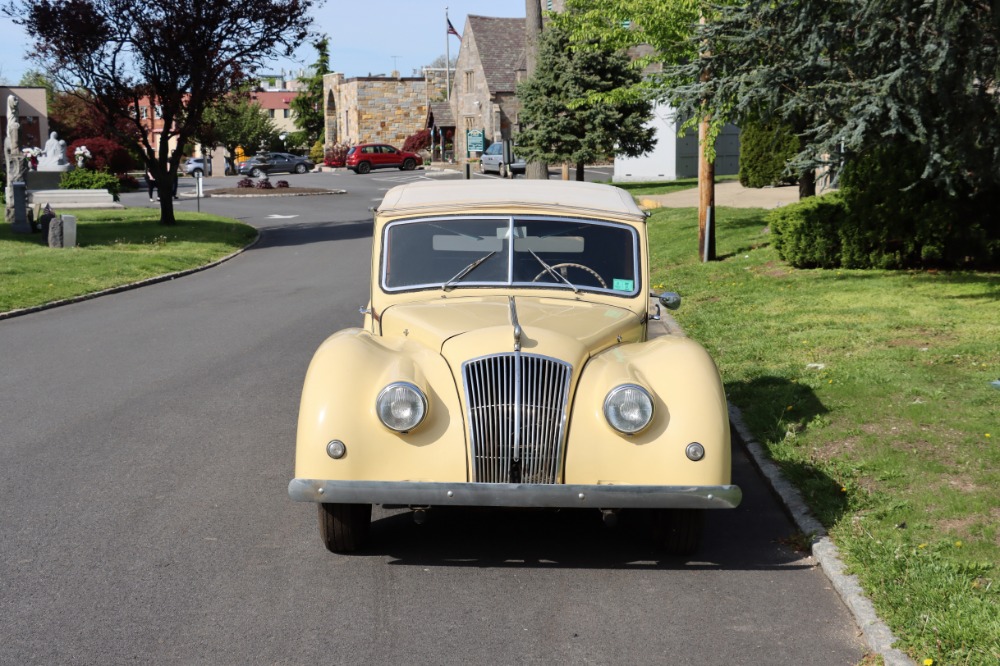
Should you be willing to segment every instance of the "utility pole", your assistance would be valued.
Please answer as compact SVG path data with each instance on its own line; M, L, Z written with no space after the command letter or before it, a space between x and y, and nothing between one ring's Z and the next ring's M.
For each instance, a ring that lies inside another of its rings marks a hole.
M526 0L526 23L525 46L527 77L531 78L535 72L538 58L538 44L542 31L542 17L540 0ZM525 176L529 179L548 179L548 163L537 161L527 162Z
M714 185L715 169L714 158L710 160L707 155L711 117L703 102L699 128L698 178L699 184L699 228L698 247L700 260L704 262L716 260L715 238L715 190ZM707 62L702 70L701 81L708 81L710 77ZM700 57L707 59L711 55L706 46L703 50ZM700 20L700 24L704 27L705 19L703 15Z

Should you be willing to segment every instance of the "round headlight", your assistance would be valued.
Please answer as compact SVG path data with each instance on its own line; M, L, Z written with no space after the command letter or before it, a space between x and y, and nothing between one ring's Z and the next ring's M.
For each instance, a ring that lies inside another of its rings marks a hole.
M420 389L414 385L406 382L397 382L386 386L380 393L376 402L376 411L381 422L387 427L395 431L404 432L411 430L421 423L427 412L427 402L426 398Z
M619 432L629 435L638 433L648 426L652 419L653 413L653 402L651 397L645 389L636 385L629 384L619 386L610 391L604 403L604 415L610 426Z

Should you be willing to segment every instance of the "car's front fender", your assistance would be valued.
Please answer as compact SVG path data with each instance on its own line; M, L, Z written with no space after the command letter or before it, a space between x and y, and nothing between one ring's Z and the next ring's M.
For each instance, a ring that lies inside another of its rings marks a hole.
M316 352L307 372L300 403L295 468L296 477L337 480L420 481L467 481L467 471L464 420L452 372L443 358L436 352L404 338L381 338L361 329L345 329L328 338ZM428 412L423 422L411 432L399 433L386 428L376 416L375 404L378 393L394 380L410 382L424 391L428 401ZM345 443L346 455L336 460L327 455L327 444L335 439Z
M591 359L583 370L574 399L566 451L565 482L571 484L725 485L730 483L731 471L730 437L726 399L716 365L701 346L686 338L666 336L648 342L620 345ZM604 402L611 388L628 383L641 385L652 394L654 406L653 422L643 431L633 436L622 435L609 425L604 415ZM701 444L706 452L700 461L690 460L685 449L693 442Z

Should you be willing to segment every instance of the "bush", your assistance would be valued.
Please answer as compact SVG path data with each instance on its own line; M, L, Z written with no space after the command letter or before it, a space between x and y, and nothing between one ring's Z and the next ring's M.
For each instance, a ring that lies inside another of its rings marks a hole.
M237 188L254 188L254 181L247 177L245 177L237 182Z
M818 197L810 197L797 203L774 209L767 217L776 250L782 259L799 268L833 268L841 265L841 246L839 228L846 220L847 210L842 193L837 192Z
M992 218L1000 207L1000 186L973 193L949 193L934 183L920 180L923 157L913 156L921 147L902 144L886 144L848 162L841 176L842 189L839 193L804 200L771 212L768 217L778 255L796 267L907 269L930 268L996 270L1000 265L1000 227Z
M315 164L319 164L324 160L325 156L323 141L317 140L313 145L309 153L309 159Z
M85 167L100 171L106 169L114 173L121 173L126 172L135 166L132 158L128 151L115 141L102 137L93 137L73 141L67 148L67 160L72 164L76 164L75 151L78 146L86 146L92 157L86 160Z
M119 201L120 185L118 177L104 170L98 171L87 169L75 169L62 174L59 185L59 189L106 189L113 197L115 201Z
M280 189L282 188L286 188L290 187L289 182L285 180L279 180L275 185L276 187Z
M410 152L417 152L429 148L431 142L430 129L423 129L407 138L402 146L402 150Z
M135 190L139 189L139 184L137 179L133 176L127 173L115 174L119 181L119 191L131 190Z
M758 188L785 183L789 184L797 182L796 178L785 173L786 164L799 152L799 139L787 125L771 125L750 121L741 126L740 138L739 181L745 187Z
M274 188L273 184L269 180L267 177L261 179L256 183L255 188L260 189L269 190Z
M323 162L325 166L338 167L345 167L347 154L351 146L346 143L340 143L326 149Z

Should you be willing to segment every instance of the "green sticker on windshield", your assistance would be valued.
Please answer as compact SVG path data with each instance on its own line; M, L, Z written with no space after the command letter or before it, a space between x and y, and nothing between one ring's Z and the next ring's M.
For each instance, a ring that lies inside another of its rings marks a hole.
M617 291L623 291L630 292L634 290L634 280L618 279L613 279L613 289Z

